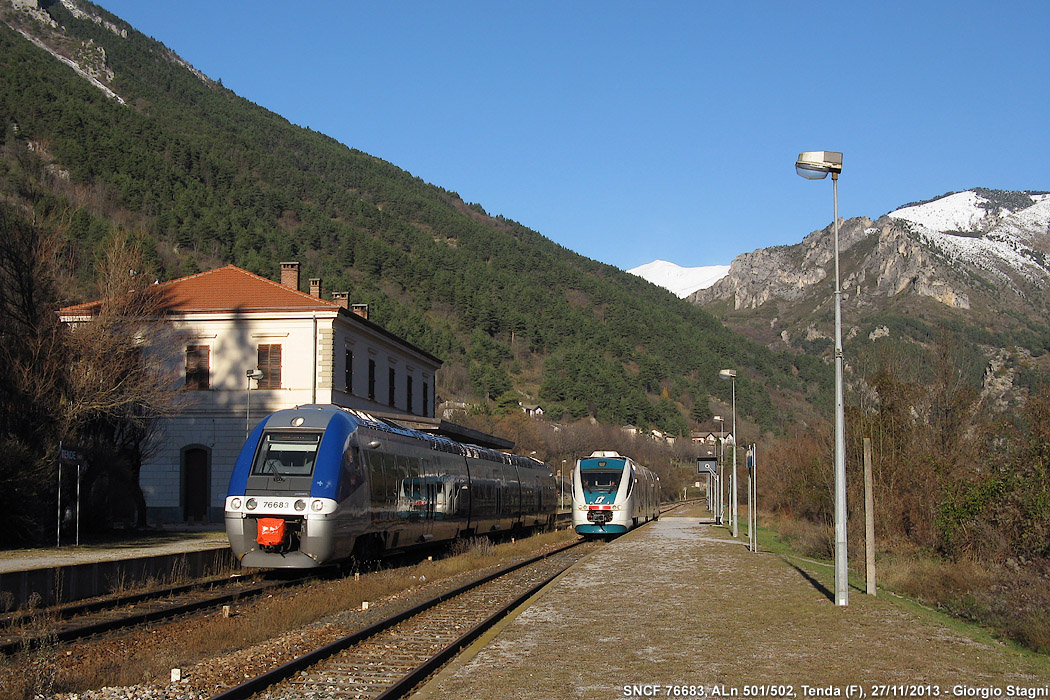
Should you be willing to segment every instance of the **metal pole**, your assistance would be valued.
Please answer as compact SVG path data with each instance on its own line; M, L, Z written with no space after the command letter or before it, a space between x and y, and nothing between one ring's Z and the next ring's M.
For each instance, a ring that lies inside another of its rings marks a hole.
M56 542L56 547L60 548L61 526L62 506L61 495L61 489L62 463L61 459L62 451L62 445L60 441L58 460L58 467L57 471L58 475L57 494L58 494L57 515Z
M752 492L749 498L749 509L752 514L752 530L753 534L752 551L757 553L757 520L758 516L757 505L757 444L752 444L752 454L753 454L751 479L752 483Z
M752 482L752 477L749 469L748 468L747 483L747 503L748 511L746 527L746 535L749 549L751 548L752 538L751 520L753 507L751 498Z
M716 523L722 525L722 508L723 498L722 494L724 474L724 420L719 420L720 426L719 446L717 483L718 489L716 502L717 508L716 519Z
M79 539L80 507L81 501L80 497L81 485L81 465L78 461L76 465L77 474L76 487L76 535L75 546L79 546Z
M246 421L245 439L247 440L250 432L250 398L251 378L252 377L248 376L247 381L247 388L246 386L247 396Z
M874 512L872 462L872 455L871 438L865 437L863 441L864 461L865 507L865 545L866 567L866 592L870 595L877 595L876 584Z
M749 444L745 454L745 470L747 474L747 506L748 510L746 528L747 545L750 550L751 547L752 536L751 525L751 513L752 509L751 492L751 465L752 453Z
M733 443L732 486L731 531L734 538L738 537L738 487L736 465L737 467L737 436L736 413L735 386L735 374L732 378L733 425Z
M723 495L724 483L724 465L719 464L718 470L719 472L718 482L717 505L716 519L718 525L722 525L723 521L723 505L724 499Z
M841 326L841 294L839 264L839 234L837 189L838 173L832 171L834 206L835 305L835 455L834 473L835 493L834 503L835 519L835 562L836 604L840 606L848 606L848 572L846 510L845 441L844 434L843 365L843 356Z

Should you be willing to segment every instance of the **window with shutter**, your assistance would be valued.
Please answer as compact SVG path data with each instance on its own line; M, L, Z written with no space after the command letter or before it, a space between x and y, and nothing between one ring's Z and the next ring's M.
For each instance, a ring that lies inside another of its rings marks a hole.
M186 372L185 387L190 390L207 390L210 386L210 346L204 345L187 345L186 350Z
M258 367L264 374L263 378L258 381L258 389L281 389L282 346L278 344L260 344L258 348Z
M353 352L347 348L345 351L344 366L344 392L348 394L353 394Z

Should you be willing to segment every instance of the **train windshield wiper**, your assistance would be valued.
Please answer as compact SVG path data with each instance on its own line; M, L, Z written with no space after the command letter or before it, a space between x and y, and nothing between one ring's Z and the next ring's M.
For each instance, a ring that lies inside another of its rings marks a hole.
M269 460L266 464L267 468L272 472L274 476L274 480L279 483L284 481L284 477L282 476L276 465L275 460Z

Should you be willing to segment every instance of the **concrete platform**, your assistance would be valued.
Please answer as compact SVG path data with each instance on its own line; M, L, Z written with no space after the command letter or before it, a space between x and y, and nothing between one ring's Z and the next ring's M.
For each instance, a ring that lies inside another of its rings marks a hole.
M928 684L950 698L955 687L1046 687L1050 682L1050 665L1045 657L1024 654L1000 643L979 641L951 629L929 615L852 588L849 607L836 607L824 585L832 585L832 573L770 553L751 553L742 542L731 539L725 529L708 523L698 508L634 530L587 557L532 600L530 606L489 633L415 696L416 700L454 698L542 699L652 697L781 697L789 688L793 697L848 696L849 685L858 684L873 698L876 684Z
M122 541L47 548L0 551L0 611L21 608L34 594L41 605L69 602L96 596L148 582L165 583L178 578L210 575L233 566L233 558L224 531L208 531L152 533L148 536L132 536Z

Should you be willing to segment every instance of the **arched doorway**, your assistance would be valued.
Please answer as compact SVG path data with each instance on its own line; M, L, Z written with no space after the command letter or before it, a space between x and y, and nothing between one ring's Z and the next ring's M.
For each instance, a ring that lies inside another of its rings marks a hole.
M209 517L210 473L210 452L206 448L198 447L191 447L183 449L182 456L182 491L183 519L187 522L208 522Z

